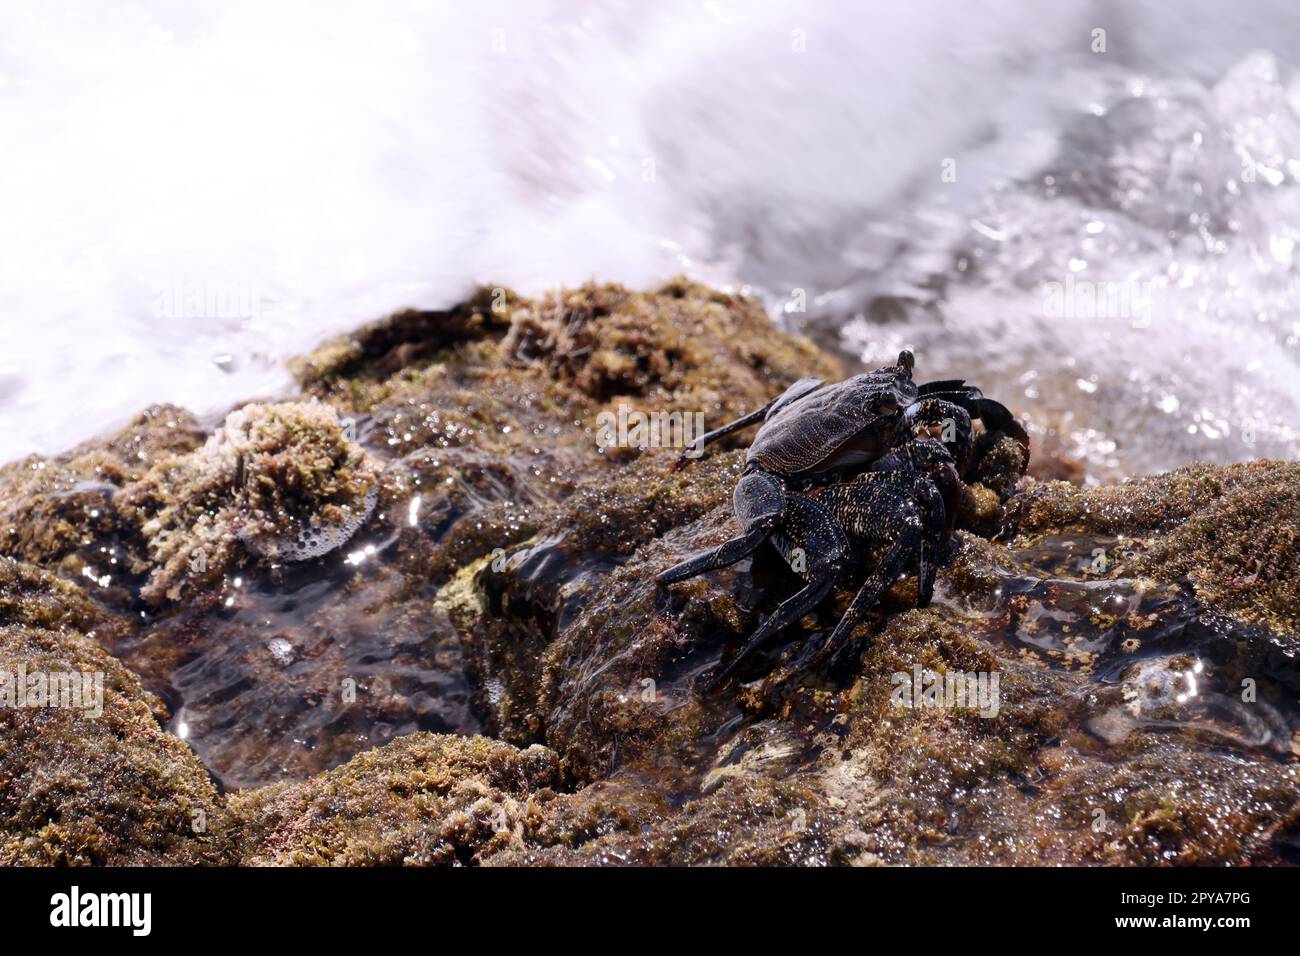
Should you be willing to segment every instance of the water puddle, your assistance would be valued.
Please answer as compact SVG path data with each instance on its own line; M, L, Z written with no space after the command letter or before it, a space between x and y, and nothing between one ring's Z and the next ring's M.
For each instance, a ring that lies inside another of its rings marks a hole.
M470 691L454 630L433 601L433 587L411 590L399 575L383 571L360 571L342 556L329 561L244 579L219 610L194 619L160 623L138 649L147 668L162 643L180 644L175 667L165 681L164 695L174 704L169 730L192 745L213 773L227 786L250 786L282 779L299 779L340 764L357 753L414 731L473 733L481 728L469 705Z
M1082 725L1106 745L1119 745L1138 732L1177 732L1217 745L1287 756L1295 752L1300 726L1300 680L1293 649L1261 629L1240 625L1201 607L1186 588L1130 578L1088 578L1131 546L1119 539L1053 535L1016 554L1025 572L1076 573L1083 579L1015 573L1004 574L992 608L985 611L986 637L1006 653L1035 659L1047 667L1078 673L1089 679L1078 693L1083 708Z

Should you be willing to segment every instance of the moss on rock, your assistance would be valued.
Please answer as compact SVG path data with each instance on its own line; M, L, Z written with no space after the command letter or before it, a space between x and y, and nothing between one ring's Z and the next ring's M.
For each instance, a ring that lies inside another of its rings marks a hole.
M281 784L237 793L229 803L243 837L242 863L249 865L453 865L478 863L482 856L517 843L532 793L558 784L558 761L553 753L536 746L522 750L488 738L413 734L355 757L346 764L301 783Z
M71 630L54 631L32 626L0 626L0 671L15 688L21 671L27 681L52 675L87 674L102 681L102 709L43 705L0 708L0 865L90 864L119 865L219 863L226 859L224 806L201 763L184 743L163 731L155 716L162 706L141 689L139 680L91 640ZM92 705L94 695L85 695L80 703Z
M1041 534L1072 530L1119 535L1138 540L1125 548L1129 559L1115 563L1114 574L1137 574L1163 580L1187 579L1203 602L1221 608L1236 619L1300 637L1300 463L1260 460L1231 466L1196 465L1155 476L1134 479L1112 486L1084 489L1058 481L1035 486L1016 499L1009 523L1024 541Z
M128 623L90 598L82 588L39 567L0 557L0 624L21 625L48 629L69 628L97 637L106 647L114 643L131 631Z
M114 557L125 565L138 530L113 507L114 496L124 486L141 478L159 459L192 451L203 441L203 434L195 418L185 410L163 405L147 409L118 432L86 442L64 455L47 458L32 456L0 466L0 554L78 575L89 567L99 575L110 572Z
M318 402L247 405L229 414L220 428L196 451L159 460L145 476L124 488L118 506L132 511L147 542L152 569L140 595L148 601L178 600L187 583L209 584L249 557L296 560L325 552L346 541L369 515L378 493L378 466L348 434L335 409Z

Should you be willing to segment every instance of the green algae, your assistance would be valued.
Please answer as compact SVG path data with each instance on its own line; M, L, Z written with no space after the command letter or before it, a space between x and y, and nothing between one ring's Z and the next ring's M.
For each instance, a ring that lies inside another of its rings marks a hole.
M219 429L194 451L161 459L148 473L122 490L118 506L131 512L147 542L152 569L140 595L148 601L178 600L187 583L208 586L251 555L273 561L283 553L308 547L301 542L314 534L329 533L344 540L368 515L367 496L377 494L378 467L355 441L349 439L335 409L320 403L283 403L275 405L250 404L229 414Z
M440 429L423 436L423 444L453 444L472 435L480 449L528 443L529 427L500 433L500 422L533 425L531 412L540 412L549 426L557 415L595 420L597 412L623 404L638 408L699 410L726 421L769 399L773 388L810 373L833 379L842 373L837 363L801 338L775 333L758 303L678 279L652 292L634 292L614 284L589 284L534 300L500 289L481 288L463 307L441 313L403 313L330 343L294 365L307 392L353 410L374 412L379 419L434 396L443 398L439 410L449 417Z
M291 360L290 368L307 394L338 401L361 395L360 385L379 385L381 389L370 393L360 407L373 403L381 392L383 383L429 361L441 351L454 345L504 331L508 324L512 304L520 301L510 290L479 288L466 302L448 310L404 310L326 343L307 355Z
M89 566L99 574L110 573L114 557L123 565L132 557L138 530L115 509L112 498L124 486L141 478L158 459L191 451L204 440L197 422L189 412L169 406L154 406L143 413L118 432L86 443L65 454L47 459L34 455L0 467L0 554L78 575Z
M477 863L482 855L503 850L519 840L517 833L529 811L530 796L559 782L555 755L538 746L521 750L487 738L413 734L353 758L349 763L301 783L281 784L237 793L229 803L241 836L241 862L247 865L453 865Z
M94 601L83 588L42 569L0 557L0 676L12 694L23 679L39 675L47 684L76 675L92 676L80 699L50 695L50 699L5 700L0 712L0 865L120 865L216 863L226 860L225 808L203 765L186 745L161 729L167 712L161 700L143 689L139 678L103 649L130 634L130 622Z
M102 713L95 717L87 710L48 706L0 707L0 820L0 865L119 865L215 863L224 860L225 808L201 763L184 743L163 731L156 718L161 705L141 689L138 679L88 638L71 630L54 631L34 626L0 627L0 672L36 674L98 673L102 675Z
M124 620L90 598L82 588L39 567L0 557L0 623L50 629L65 627L98 637L107 647L121 639L130 629Z
M1300 637L1300 463L1261 460L1232 466L1195 465L1164 474L1091 489L1055 482L1033 486L1016 500L1009 523L1022 538L1066 529L1128 536L1139 540L1127 548L1128 560L1115 563L1113 573L1189 581L1204 602L1226 610L1234 619Z

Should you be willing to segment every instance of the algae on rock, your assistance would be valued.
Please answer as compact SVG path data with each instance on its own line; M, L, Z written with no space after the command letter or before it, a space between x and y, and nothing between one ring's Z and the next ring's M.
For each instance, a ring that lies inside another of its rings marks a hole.
M737 434L682 472L670 469L677 448L601 447L595 427L601 413L703 412L714 426L755 409L802 375L840 378L839 364L803 340L777 332L754 301L679 280L648 293L592 284L534 299L487 287L453 310L403 312L326 344L294 365L305 397L238 407L211 433L179 409L152 408L122 431L59 456L0 467L0 668L102 670L104 718L51 708L0 710L0 861L302 864L1294 863L1300 823L1295 700L1300 568L1300 465L1278 462L1193 467L1094 490L1018 477L1019 447L984 435L978 483L963 502L956 548L941 569L934 605L916 611L904 583L862 625L844 670L801 671L800 650L842 614L851 585L779 638L720 696L694 694L690 682L750 633L793 584L769 553L663 591L653 584L659 570L736 534L729 498L743 462ZM999 675L997 711L897 706L897 675ZM184 713L188 736L216 774L249 788L219 794L190 746L161 730L168 710L134 675ZM445 730L451 724L464 736L413 732L390 741L378 729ZM1233 699L1242 676L1258 682L1258 701ZM1034 448L1039 474L1071 473L1054 463ZM1199 695L1169 696L1195 673ZM345 708L334 698L347 681L358 694Z
M123 488L120 506L135 511L154 566L140 596L151 601L178 600L189 576L202 585L216 579L250 555L270 561L315 557L345 542L369 515L377 495L379 467L347 433L335 409L321 403L300 403L252 404L233 411L198 450L158 461L147 475Z
M523 750L487 738L412 734L357 756L344 765L300 783L286 783L240 792L229 802L243 841L241 862L250 865L469 865L518 841L517 833L531 809L531 795L559 783L556 755L537 745Z

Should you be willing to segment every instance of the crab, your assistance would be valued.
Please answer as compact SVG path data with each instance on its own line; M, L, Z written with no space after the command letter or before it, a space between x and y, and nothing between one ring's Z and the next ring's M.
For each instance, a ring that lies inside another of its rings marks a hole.
M723 682L741 661L772 634L806 615L827 595L843 571L861 564L868 553L882 552L874 573L866 578L848 610L818 653L817 661L836 653L846 642L852 628L894 582L913 568L918 575L917 606L926 606L932 595L935 569L954 526L963 483L974 465L976 443L972 417L981 419L986 429L1006 432L1028 452L1028 435L1006 408L959 379L916 385L912 382L913 354L904 350L896 363L831 385L814 378L800 379L769 404L702 437L678 462L722 436L763 419L733 494L733 507L743 534L658 574L657 582L664 586L739 562L769 541L806 584L767 618L710 686Z

